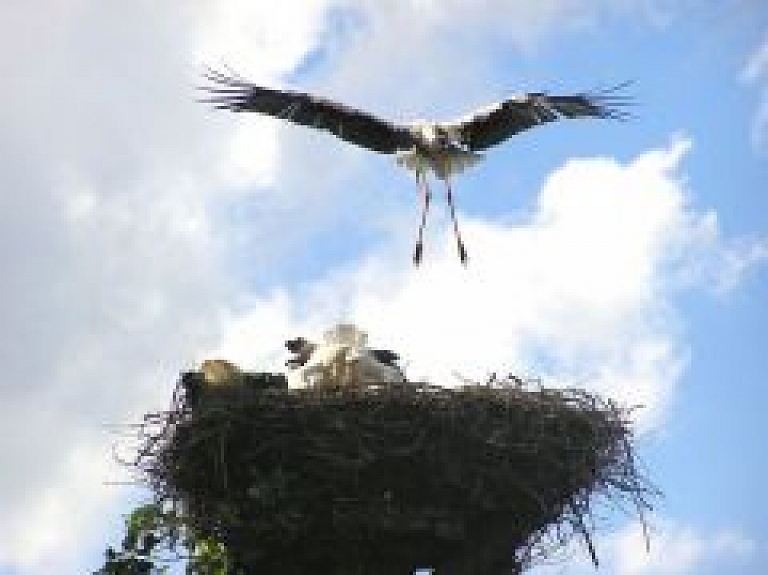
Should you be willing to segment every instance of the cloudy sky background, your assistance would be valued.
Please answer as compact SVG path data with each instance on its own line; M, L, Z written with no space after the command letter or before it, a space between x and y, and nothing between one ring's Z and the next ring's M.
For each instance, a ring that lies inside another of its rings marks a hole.
M768 561L768 498L760 480L768 475L765 419L768 324L768 10L761 0L627 0L463 1L285 0L279 2L104 3L92 0L9 1L0 20L0 174L0 221L2 402L0 408L0 575L83 573L98 566L104 546L118 541L121 516L142 493L110 483L128 478L110 456L111 424L133 422L168 403L176 375L208 356L222 356L259 370L281 366L283 339L301 334L313 336L338 320L356 321L375 342L402 352L410 376L453 384L452 371L471 378L509 369L558 385L577 384L646 408L638 414L641 453L666 497L653 520L652 553L646 555L637 523L618 522L597 541L603 572L624 575L756 575ZM309 130L250 115L217 113L194 101L204 66L226 63L254 82L312 90L393 118L451 118L519 91L578 91L634 80L631 91L640 104L632 123L572 122L537 128L488 153L487 160L455 183L460 219L470 257L468 270L459 265L442 201L432 207L423 268L414 271L410 261L417 220L415 184L392 161ZM540 573L594 573L578 547L572 565L538 569Z

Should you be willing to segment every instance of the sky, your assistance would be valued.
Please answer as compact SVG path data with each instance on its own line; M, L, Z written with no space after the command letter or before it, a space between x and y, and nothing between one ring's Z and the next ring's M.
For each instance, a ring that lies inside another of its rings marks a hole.
M225 357L253 370L281 369L284 340L301 334L313 338L338 321L353 321L369 332L371 342L402 354L409 377L448 385L505 371L540 377L546 385L582 387L643 408L635 414L639 454L664 495L651 519L651 552L646 554L639 523L632 517L617 517L595 539L603 573L622 575L758 575L768 561L768 497L760 479L768 476L766 393L768 317L768 9L762 0L477 0L318 0L106 3L93 0L8 1L0 21L0 174L0 266L6 270L0 283L0 360L4 368L0 383L0 575L75 574L98 568L104 547L119 541L122 516L144 496L113 456L117 429L169 404L176 376L208 357ZM438 181L427 233L423 266L415 270L410 260L419 216L414 178L387 157L356 148L327 134L257 116L214 111L197 101L205 66L230 67L254 82L315 92L396 120L458 118L473 109L524 91L578 92L633 81L626 90L637 102L631 122L571 121L536 128L501 145L454 182L458 216L471 261L465 270L459 263ZM567 562L532 570L535 575L596 573L578 544Z

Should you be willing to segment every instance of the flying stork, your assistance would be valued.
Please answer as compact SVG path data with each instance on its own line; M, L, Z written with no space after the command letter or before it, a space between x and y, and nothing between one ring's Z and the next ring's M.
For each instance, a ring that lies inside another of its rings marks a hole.
M302 125L327 131L348 142L383 154L396 154L396 163L415 173L418 189L423 203L413 258L415 266L421 262L423 247L423 234L431 199L427 176L430 171L444 183L460 260L466 265L467 254L457 223L450 178L484 158L480 152L501 143L512 136L535 126L565 118L603 118L623 120L629 117L623 108L631 102L621 91L629 82L596 92L571 95L550 95L546 93L529 93L514 96L476 111L457 120L441 122L419 120L405 124L393 123L361 110L320 97L296 91L272 89L253 84L236 75L209 70L205 77L213 84L202 88L210 95L203 101L217 108L240 112L257 112Z

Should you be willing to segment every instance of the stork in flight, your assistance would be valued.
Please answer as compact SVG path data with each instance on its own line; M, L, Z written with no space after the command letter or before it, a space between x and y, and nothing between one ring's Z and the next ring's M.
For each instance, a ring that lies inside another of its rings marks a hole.
M240 77L209 70L205 77L213 84L202 88L210 94L204 101L217 108L240 112L257 112L302 125L327 131L346 141L379 153L396 154L397 163L414 173L423 204L413 258L415 266L421 262L423 247L423 234L431 199L427 176L430 170L444 183L460 260L466 265L467 255L457 222L450 178L484 158L480 152L501 143L512 136L535 126L565 118L603 118L623 120L629 117L623 108L631 102L621 91L629 82L601 91L571 95L550 95L546 93L531 93L514 96L476 111L458 120L441 122L419 120L406 124L393 123L363 111L320 97L295 91L271 89L253 84Z

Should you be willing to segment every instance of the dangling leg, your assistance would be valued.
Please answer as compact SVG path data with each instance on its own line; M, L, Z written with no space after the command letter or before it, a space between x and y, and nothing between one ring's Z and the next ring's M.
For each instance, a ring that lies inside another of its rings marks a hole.
M454 206L452 190L449 179L445 178L447 201L449 205L454 230L454 234L456 239L460 260L463 265L467 264L468 257L459 229Z
M426 223L427 214L430 206L431 194L426 177L426 173L417 171L416 176L418 190L422 199L422 207L421 218L413 258L413 264L417 266L421 263L423 248L423 234Z

